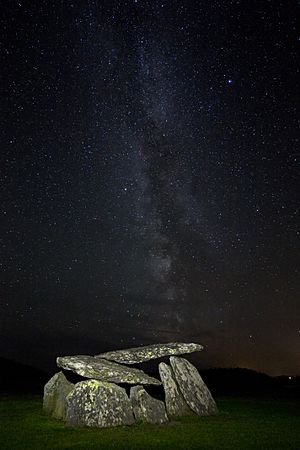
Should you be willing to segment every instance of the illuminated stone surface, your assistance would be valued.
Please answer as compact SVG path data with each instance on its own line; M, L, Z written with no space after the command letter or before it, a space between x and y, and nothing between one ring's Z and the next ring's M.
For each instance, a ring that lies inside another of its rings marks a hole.
M130 425L134 423L134 420L131 403L126 393L125 389L112 383L105 382L97 380L86 380L76 384L72 392L67 396L66 403L66 425L73 426L104 427L112 427L124 425Z
M168 420L165 407L164 402L161 401L150 396L142 386L133 386L130 391L130 398L134 414L136 420L141 421L148 423L155 424L161 424L167 422Z
M199 344L191 343L167 343L165 344L157 344L146 346L131 348L103 353L95 356L111 360L119 363L130 364L134 364L144 362L166 356L186 354L202 350L203 346Z
M162 383L155 378L149 376L141 370L134 368L124 366L111 361L108 361L104 359L85 355L80 355L74 356L57 357L57 365L66 370L70 370L86 378L96 379L114 383L121 383L155 385L159 385Z
M175 357L171 357L170 361L176 380L185 400L191 409L199 415L207 415L216 414L218 411L216 404L209 390L203 381L198 371L190 362L183 358Z
M65 411L66 399L67 395L74 389L74 384L70 383L66 378L62 372L59 372L54 375L47 383L44 388L43 405L43 409L54 417L58 419L63 419L65 415Z
M163 362L159 364L159 371L162 382L164 387L165 395L165 399L166 409L169 416L179 416L187 414L192 411L191 410L184 399L182 394L176 381L172 368L168 365Z

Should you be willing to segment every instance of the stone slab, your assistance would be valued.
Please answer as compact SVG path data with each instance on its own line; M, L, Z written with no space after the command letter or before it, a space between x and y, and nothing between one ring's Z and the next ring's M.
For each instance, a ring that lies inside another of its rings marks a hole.
M191 409L199 415L212 415L217 413L218 411L216 404L209 390L204 382L195 366L193 366L190 362L183 358L177 357L171 357L170 362L178 385L185 400Z
M65 414L66 402L66 398L69 393L74 389L74 384L70 383L66 378L62 372L59 372L54 375L46 384L44 388L43 405L43 409L54 417L58 419L64 419Z
M180 416L185 415L191 413L191 410L184 399L182 394L176 381L175 376L171 367L165 363L161 362L159 365L159 371L162 382L164 387L165 395L165 401L167 413L169 417L174 416Z
M114 383L121 383L153 385L159 385L162 383L157 379L149 376L141 370L134 368L118 364L117 363L100 358L84 355L79 355L75 356L57 357L57 365L66 370L70 370L86 378L96 379Z
M124 388L111 383L95 380L86 380L76 384L74 388L66 399L66 414L65 418L67 426L80 426L97 427L101 428L128 425L132 425L134 421L133 413L131 403Z
M167 356L176 355L186 354L202 350L203 346L199 344L191 343L168 343L164 344L157 344L126 349L113 351L100 354L95 356L120 363L129 364L134 364L144 362L155 359Z
M148 423L155 424L162 424L168 421L168 418L166 413L165 406L163 402L150 396L142 386L133 386L130 391L130 398L134 414L136 420Z

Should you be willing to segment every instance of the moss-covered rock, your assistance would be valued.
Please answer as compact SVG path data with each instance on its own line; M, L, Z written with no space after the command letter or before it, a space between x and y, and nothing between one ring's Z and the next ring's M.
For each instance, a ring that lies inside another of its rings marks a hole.
M191 410L184 399L182 394L176 381L172 368L168 365L163 362L159 364L159 371L162 382L164 387L165 395L165 400L167 413L169 417L174 416L180 416L185 415L191 413Z
M191 343L167 343L165 344L156 344L152 345L133 348L108 352L96 356L98 357L105 358L105 359L117 362L127 364L134 364L151 360L166 356L185 354L203 350L203 346L199 344Z
M112 383L104 382L97 380L86 380L76 384L74 389L68 396L66 400L66 415L65 419L67 425L72 426L105 427L110 427L133 424L134 420L131 403L126 393L125 389Z
M148 394L142 386L133 386L130 391L130 398L132 405L135 418L143 422L154 424L161 424L167 422L168 418L166 413L165 406L163 402L152 397Z
M86 378L96 379L109 382L116 383L141 384L150 385L159 385L162 383L155 378L149 376L141 370L134 368L128 367L100 358L84 355L80 355L74 356L57 357L57 365L66 370L70 370Z
M170 362L178 385L185 400L191 409L200 416L216 414L218 411L216 404L208 388L202 379L197 369L190 362L183 358L177 357L171 357Z
M47 383L44 388L43 405L43 409L54 417L58 419L62 419L65 417L66 399L67 395L74 389L74 385L68 381L62 372L59 372L54 375Z

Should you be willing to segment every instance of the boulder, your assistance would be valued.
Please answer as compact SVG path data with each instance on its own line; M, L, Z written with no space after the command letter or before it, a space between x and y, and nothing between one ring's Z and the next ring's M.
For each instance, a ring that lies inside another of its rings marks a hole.
M76 384L73 390L67 397L66 402L66 415L65 417L66 425L71 426L106 427L112 427L124 425L130 425L134 423L133 413L131 403L126 393L125 389L112 383L105 382L97 380L86 380Z
M203 345L192 343L167 343L165 344L161 344L151 345L108 352L95 356L97 357L104 358L110 360L120 363L129 364L134 364L144 362L166 356L175 355L179 355L203 350Z
M203 381L198 371L190 362L183 358L175 357L171 357L170 362L178 385L185 400L191 409L199 415L209 415L216 414L218 411L216 404L209 390Z
M43 405L43 409L54 417L58 419L64 419L65 414L66 402L66 398L69 393L74 389L74 385L68 381L62 372L59 372L54 375L47 383L44 388Z
M130 391L130 398L133 409L134 415L136 420L140 420L147 423L156 424L161 424L167 422L168 420L166 413L165 406L163 402L152 397L148 394L142 386L133 386Z
M150 385L159 385L162 383L155 378L149 376L141 370L134 368L128 367L100 358L84 355L80 355L74 356L57 357L57 365L66 370L70 370L86 378L96 379L109 382L116 383L141 384Z
M164 387L165 395L165 399L166 409L169 417L174 416L180 416L185 415L191 413L191 410L184 399L182 394L176 381L172 368L168 365L163 362L159 364L159 371L162 382Z

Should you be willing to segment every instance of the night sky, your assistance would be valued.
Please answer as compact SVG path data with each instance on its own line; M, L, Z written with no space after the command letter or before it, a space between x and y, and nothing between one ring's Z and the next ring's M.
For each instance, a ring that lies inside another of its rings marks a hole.
M0 248L1 280L0 303L0 355L46 368L53 367L55 355L92 353L168 341L199 342L206 348L196 359L201 367L245 367L273 374L300 374L300 347L298 155L299 31L299 3L289 0L198 0L101 0L21 1L0 2L1 175Z

